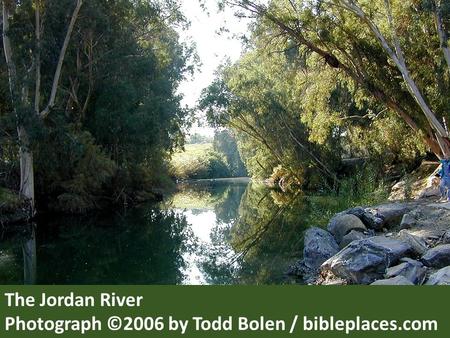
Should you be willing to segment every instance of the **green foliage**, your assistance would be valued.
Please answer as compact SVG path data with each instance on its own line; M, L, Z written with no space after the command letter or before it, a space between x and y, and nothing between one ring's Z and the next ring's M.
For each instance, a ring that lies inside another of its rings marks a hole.
M226 159L227 165L229 169L231 176L236 177L242 177L247 176L247 172L244 164L242 161L237 145L236 139L230 131L226 130L222 130L215 133L214 138L213 147L215 151L224 155Z
M284 55L273 55L269 56L262 51L256 50L249 53L233 66L225 67L217 80L208 88L204 92L200 107L207 112L211 124L218 123L232 129L236 136L240 154L250 175L254 177L264 178L271 175L274 167L281 166L286 174L302 184L308 184L313 173L311 168L315 167L318 174L324 184L333 178L330 168L336 167L333 160L339 155L339 149L330 149L319 143L314 144L310 138L312 130L300 119L299 110L302 94L302 79L299 73L294 72Z
M361 205L375 205L383 201L387 200L389 193L389 187L388 182L384 182L383 178L379 178L380 174L379 167L372 164L368 164L358 167L354 175L344 178L339 186L338 197L342 200L344 200L346 205L354 206Z
M210 143L214 140L211 137L202 135L197 133L195 133L191 135L190 134L186 142L188 144L203 144Z
M340 181L345 191L346 171L342 159L363 158L369 163L376 163L373 169L377 180L395 165L399 173L417 163L436 142L428 122L407 89L402 76L367 26L354 14L328 2L307 2L280 0L273 0L264 5L251 1L237 1L242 12L251 12L256 18L246 53L234 65L226 64L219 67L217 80L204 91L200 106L207 113L211 124L224 126L233 130L236 135L239 151L251 176L262 178L273 176L273 182L295 182L308 190L322 190L333 187ZM449 118L449 95L450 77L439 45L432 12L421 2L409 1L392 4L396 28L410 70L438 119ZM361 1L357 2L389 39L392 35L387 21L385 2L381 1ZM445 5L442 9L445 27L448 31L448 12Z
M77 144L71 150L76 152L67 152L52 154L60 159L65 158L65 162L56 160L51 170L55 172L55 176L51 175L43 177L44 182L39 182L38 186L41 191L46 191L53 195L57 196L55 202L51 202L50 207L58 210L77 213L81 212L85 212L99 207L103 192L108 190L116 170L116 165L98 146L94 144L94 140L89 133L85 132L76 139ZM44 180L54 177L59 174L61 180L50 182ZM40 169L43 164L38 161L37 168ZM64 163L64 168L58 167L60 163ZM44 157L48 160L53 157L48 155Z
M18 208L20 207L21 203L21 201L18 195L7 189L1 188L0 186L0 214L13 212Z
M222 155L214 151L212 144L187 144L184 151L180 151L174 154L171 164L172 168L171 172L173 176L179 179L199 179L216 178L229 177L230 173L226 161Z
M47 103L56 64L74 5L72 0L42 2L41 15L44 21L41 50L37 49L34 22L34 1L27 0L14 7L9 35L12 41L13 55L19 76L28 95L21 107L15 107L19 115L16 122L10 101L6 67L3 57L0 62L1 73L0 80L0 141L2 145L0 152L0 184L19 190L19 176L10 174L18 169L18 141L15 129L18 121L23 125L30 136L29 148L33 151L35 161L37 204L40 209L48 208L73 212L82 212L103 206L109 203L127 203L154 196L153 192L168 183L167 160L171 153L184 143L182 128L186 123L190 112L180 106L181 96L177 93L178 83L192 72L196 57L193 47L180 43L175 27L187 25L186 21L179 9L178 1L85 0L71 38L63 65L61 80L55 105L46 119L39 119L34 112L34 100L36 56L40 51L42 76L40 97L41 107Z
M182 151L179 151L172 156L171 167L171 175L181 180L190 179L224 178L246 176L246 171L241 159L234 137L228 131L224 130L215 134L213 143L199 143L187 144Z

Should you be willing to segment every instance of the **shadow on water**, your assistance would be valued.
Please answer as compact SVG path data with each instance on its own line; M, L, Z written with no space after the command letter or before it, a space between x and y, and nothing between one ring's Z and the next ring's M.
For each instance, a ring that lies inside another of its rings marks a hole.
M332 214L344 206L333 197L317 197L291 196L269 190L263 186L242 180L232 181L227 180L192 183L181 185L179 191L159 205L149 204L123 212L97 215L56 217L16 232L4 234L0 239L0 283L5 284L235 284L269 284L292 283L285 275L288 266L301 256L304 229L312 225L323 225Z

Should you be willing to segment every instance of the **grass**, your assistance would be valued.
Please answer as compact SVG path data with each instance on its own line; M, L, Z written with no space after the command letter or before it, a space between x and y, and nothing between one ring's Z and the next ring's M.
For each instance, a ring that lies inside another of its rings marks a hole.
M172 158L171 163L176 170L182 170L183 168L192 167L198 162L202 160L208 152L213 151L213 147L212 143L207 143L203 144L187 144L185 147L185 151L181 151L174 154Z

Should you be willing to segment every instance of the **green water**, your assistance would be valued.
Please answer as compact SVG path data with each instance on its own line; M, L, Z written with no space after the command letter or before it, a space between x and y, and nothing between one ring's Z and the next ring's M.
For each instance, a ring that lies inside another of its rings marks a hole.
M0 238L0 284L243 284L277 284L294 282L285 275L288 266L301 256L304 230L311 225L321 225L335 212L344 206L333 197L295 197L271 191L262 186L240 180L226 181L206 182L181 186L179 192L167 197L163 203L145 205L125 211L119 210L101 214L85 216L59 216L32 226L27 226L15 231L3 232Z

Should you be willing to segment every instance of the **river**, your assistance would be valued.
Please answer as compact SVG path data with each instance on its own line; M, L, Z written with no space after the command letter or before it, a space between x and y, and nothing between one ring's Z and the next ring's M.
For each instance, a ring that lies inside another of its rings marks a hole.
M311 225L324 225L331 215L348 205L335 197L323 196L293 196L270 190L263 186L244 179L196 182L180 185L179 190L158 204L147 204L131 209L84 216L58 216L49 221L3 233L0 239L0 284L233 284L281 284L296 282L285 275L289 265L301 257L304 230Z

